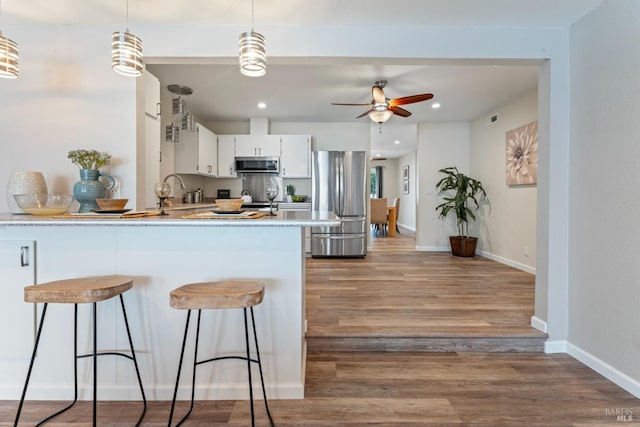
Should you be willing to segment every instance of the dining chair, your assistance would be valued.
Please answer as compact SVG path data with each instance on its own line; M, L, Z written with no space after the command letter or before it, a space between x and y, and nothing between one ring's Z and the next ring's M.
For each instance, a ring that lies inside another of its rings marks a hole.
M372 198L371 201L371 217L370 221L372 226L375 226L376 234L381 231L386 238L387 214L387 198Z

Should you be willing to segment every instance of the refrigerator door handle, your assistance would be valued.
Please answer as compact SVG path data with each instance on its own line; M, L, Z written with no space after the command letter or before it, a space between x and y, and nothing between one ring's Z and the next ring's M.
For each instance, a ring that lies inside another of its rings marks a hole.
M353 222L362 221L366 218L364 217L358 216L360 217L340 217L339 219L343 222Z
M346 240L361 239L367 235L363 234L316 234L313 236L315 239L330 240Z

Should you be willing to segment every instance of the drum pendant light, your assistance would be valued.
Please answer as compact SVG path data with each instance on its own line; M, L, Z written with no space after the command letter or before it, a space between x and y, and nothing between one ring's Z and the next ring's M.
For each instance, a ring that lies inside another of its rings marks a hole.
M19 75L19 52L17 43L10 39L3 36L0 29L0 78L16 79ZM1 15L1 0L0 1L0 17Z
M266 58L265 39L263 35L254 31L253 27L254 23L254 2L252 0L251 7L251 31L247 32L241 33L239 39L239 62L240 72L244 75L252 77L256 77L263 76L266 72Z
M122 75L136 77L142 75L143 69L143 63L142 42L140 38L130 33L128 28L129 8L128 0L126 2L126 30L123 32L114 32L112 35L112 66L113 70Z

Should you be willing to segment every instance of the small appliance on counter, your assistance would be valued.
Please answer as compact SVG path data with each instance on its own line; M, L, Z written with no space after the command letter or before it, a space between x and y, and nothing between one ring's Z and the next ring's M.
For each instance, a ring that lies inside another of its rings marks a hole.
M218 189L217 194L217 198L220 199L229 199L230 197L230 190L228 189Z

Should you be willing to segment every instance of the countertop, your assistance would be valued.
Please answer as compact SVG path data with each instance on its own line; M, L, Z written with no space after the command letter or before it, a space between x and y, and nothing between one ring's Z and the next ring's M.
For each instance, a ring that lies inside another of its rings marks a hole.
M185 219L184 216L198 211L197 209L192 211L182 210L167 211L168 216L154 216L127 218L113 217L76 217L72 216L66 217L49 217L28 215L0 214L0 226L66 226L70 225L85 226L99 225L104 226L197 226L220 227L288 227L325 226L335 226L340 224L339 220L333 212L303 211L277 211L277 216L266 216L255 219L220 218L210 219Z

